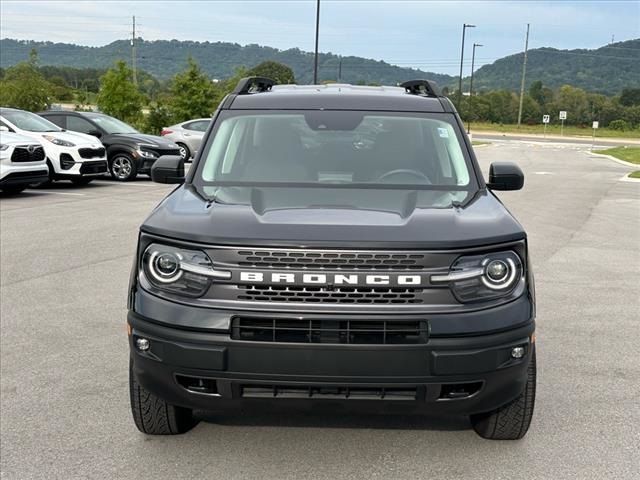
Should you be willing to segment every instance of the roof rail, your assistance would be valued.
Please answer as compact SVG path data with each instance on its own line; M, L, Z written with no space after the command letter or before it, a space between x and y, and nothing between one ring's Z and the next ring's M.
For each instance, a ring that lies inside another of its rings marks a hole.
M276 82L269 78L252 76L254 77L246 77L241 79L231 93L239 95L253 93L260 93L270 91L272 87Z
M400 87L405 88L406 92L410 94L418 95L435 97L439 97L440 93L436 83L432 81L422 79L413 80L407 81L399 85Z

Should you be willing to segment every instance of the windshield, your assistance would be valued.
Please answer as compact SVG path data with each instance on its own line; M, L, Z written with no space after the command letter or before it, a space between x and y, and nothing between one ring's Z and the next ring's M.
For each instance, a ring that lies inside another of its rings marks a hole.
M195 177L206 185L281 185L312 186L470 190L470 173L467 160L460 145L460 139L452 114L431 114L338 111L262 112L223 112L218 120L215 134L205 147L202 163Z
M19 129L34 132L57 132L62 130L61 128L44 118L32 113L24 111L6 111L2 111L2 116Z
M139 132L131 126L119 120L109 116L101 114L89 113L84 114L98 125L108 134L134 134Z

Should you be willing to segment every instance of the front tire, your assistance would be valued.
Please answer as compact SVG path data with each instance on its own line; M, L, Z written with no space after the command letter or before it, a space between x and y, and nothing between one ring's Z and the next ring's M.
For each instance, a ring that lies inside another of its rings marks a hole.
M186 162L190 159L191 155L190 149L188 148L186 144L178 142L177 141L177 145L178 145L181 158Z
M109 167L112 178L118 181L127 181L134 180L137 175L137 164L133 158L129 155L124 153L117 153L110 162Z
M173 435L185 433L195 426L198 422L194 418L192 414L192 410L172 405L148 391L138 383L133 372L132 365L130 361L129 372L130 400L132 413L135 424L139 431L146 434L153 435Z
M499 440L515 440L523 438L528 431L534 410L536 386L536 360L535 345L532 345L532 353L528 368L528 374L525 389L515 400L491 412L471 416L471 423L477 434L486 439Z

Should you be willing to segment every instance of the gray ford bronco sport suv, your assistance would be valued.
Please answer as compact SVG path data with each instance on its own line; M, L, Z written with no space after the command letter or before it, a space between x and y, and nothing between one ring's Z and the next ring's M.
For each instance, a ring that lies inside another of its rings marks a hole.
M411 411L468 415L476 432L486 439L519 439L527 433L534 407L536 372L534 323L535 297L525 231L492 192L496 190L517 190L523 186L523 172L513 163L493 163L486 183L452 102L437 93L434 83L420 79L394 87L362 87L340 84L318 86L276 85L269 78L244 78L220 104L198 154L186 176L181 158L167 155L156 161L151 172L155 182L180 184L154 210L141 227L129 292L130 398L136 428L147 434L179 434L195 426L194 410L216 409L232 400L248 403L273 398L283 402L344 401L365 408L374 405Z

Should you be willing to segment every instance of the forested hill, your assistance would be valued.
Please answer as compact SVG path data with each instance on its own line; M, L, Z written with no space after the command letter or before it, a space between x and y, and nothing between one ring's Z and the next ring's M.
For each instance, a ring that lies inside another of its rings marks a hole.
M640 39L616 43L591 50L582 49L570 50L559 50L551 48L541 48L529 50L527 62L527 86L537 80L541 80L545 86L555 88L568 84L588 91L606 94L618 94L624 87L640 87ZM488 90L505 89L516 91L520 88L523 58L523 54L519 53L498 60L477 70L474 76L474 92L476 88Z
M559 50L551 48L531 49L528 54L527 86L540 79L546 87L556 88L568 84L593 92L617 94L625 87L640 87L640 39L611 44L597 49ZM265 60L274 60L288 65L292 68L299 83L311 83L314 54L296 49L280 50L264 46L252 45L242 46L238 44L221 42L163 41L144 41L139 38L137 50L138 67L160 79L167 79L185 67L187 57L191 55L212 78L225 78L233 75L236 68L241 66L252 67ZM117 58L129 60L131 55L129 40L121 40L102 47L89 47L70 44L2 39L0 43L0 66L5 68L27 59L32 48L37 49L40 65L69 66L79 68L109 68ZM442 86L456 87L456 77L391 65L385 62L357 57L341 57L331 54L321 54L319 60L319 80L339 80L349 83L367 83L392 84L414 78L430 78ZM519 53L498 60L477 70L474 79L474 90L519 89L522 69L523 54Z
M233 75L238 66L252 67L266 60L274 60L285 64L293 68L298 83L311 83L313 72L313 54L296 49L282 50L264 46L252 45L242 46L238 44L221 42L163 41L144 41L140 39L137 45L138 68L147 72L160 79L166 79L185 68L187 57L191 55L212 78L225 78ZM37 50L40 64L81 68L109 68L116 59L130 60L131 56L130 42L121 40L102 47L90 47L60 43L23 41L2 38L0 42L0 67L5 68L27 59L32 48ZM441 85L452 83L456 77L390 65L385 62L357 57L342 57L341 80L347 83L370 83L391 84L415 78L429 78ZM332 54L321 54L319 58L319 79L324 80L337 80L340 68L340 57Z

